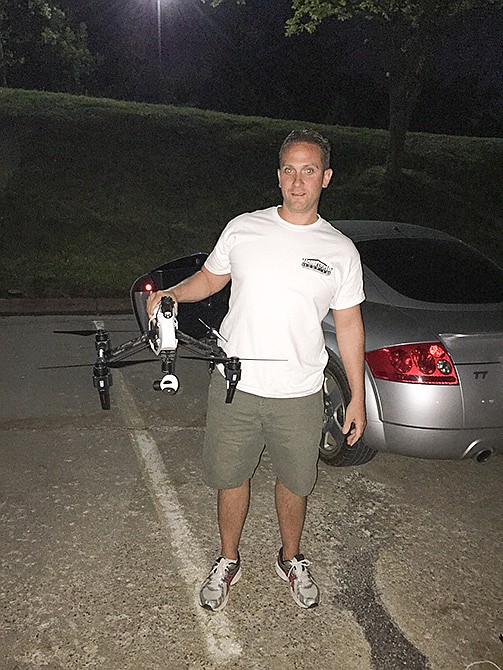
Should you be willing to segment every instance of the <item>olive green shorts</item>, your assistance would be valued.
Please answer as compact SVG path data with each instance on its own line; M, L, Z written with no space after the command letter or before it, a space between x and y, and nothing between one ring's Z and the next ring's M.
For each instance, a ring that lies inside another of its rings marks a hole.
M304 397L284 398L266 398L237 390L231 404L225 404L226 381L217 370L213 373L209 391L206 430L203 448L203 478L208 485L218 489L238 488L244 481L252 477L265 447L271 459L275 476L292 492L303 497L311 493L317 479L317 465L324 409L322 391Z

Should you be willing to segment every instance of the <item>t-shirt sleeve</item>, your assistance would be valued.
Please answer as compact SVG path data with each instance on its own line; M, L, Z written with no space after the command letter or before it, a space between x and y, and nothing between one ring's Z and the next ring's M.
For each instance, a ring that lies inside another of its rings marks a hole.
M207 270L214 274L219 275L229 274L231 272L231 268L229 255L230 243L230 224L228 224L221 234L215 246L209 255L204 264Z
M365 295L363 287L363 274L360 256L354 244L351 241L348 246L348 261L339 275L337 288L330 304L330 308L338 310L349 308L361 303L365 300Z

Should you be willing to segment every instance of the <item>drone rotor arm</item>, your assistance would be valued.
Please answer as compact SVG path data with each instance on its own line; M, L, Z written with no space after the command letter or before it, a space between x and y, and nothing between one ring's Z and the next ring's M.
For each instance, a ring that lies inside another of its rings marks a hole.
M205 342L194 338L180 331L177 331L177 337L180 343L197 354L210 360L215 357L226 357L226 352L212 340Z
M149 333L147 333L135 339L123 343L108 352L107 361L110 363L117 362L149 347Z

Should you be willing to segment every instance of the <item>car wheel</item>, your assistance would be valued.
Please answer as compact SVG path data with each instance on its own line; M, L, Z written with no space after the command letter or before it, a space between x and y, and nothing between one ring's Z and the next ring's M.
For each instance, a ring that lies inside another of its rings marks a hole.
M335 466L341 466L360 465L369 461L376 455L377 451L367 446L362 437L355 445L348 445L342 430L345 419L346 409L351 397L348 381L343 369L334 358L330 357L325 372L325 377L323 390L325 419L320 442L320 458L328 464Z

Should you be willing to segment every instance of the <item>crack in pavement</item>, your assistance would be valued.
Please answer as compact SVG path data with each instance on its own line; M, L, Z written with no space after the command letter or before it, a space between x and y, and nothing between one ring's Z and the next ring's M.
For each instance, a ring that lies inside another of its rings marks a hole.
M431 667L427 659L405 636L393 620L379 596L375 579L376 566L379 547L365 547L352 551L344 558L341 573L342 588L337 603L350 611L362 629L370 647L372 667L378 670L400 670L406 668L412 670L427 670Z
M405 635L395 622L381 599L376 581L377 565L380 549L393 543L389 527L384 520L394 513L392 504L382 488L369 480L362 473L352 472L341 484L343 490L348 499L348 505L342 518L336 521L337 530L341 540L340 589L334 600L335 604L350 611L360 626L369 645L372 667L376 670L431 670L430 662ZM378 514L381 508L386 510L386 514Z

